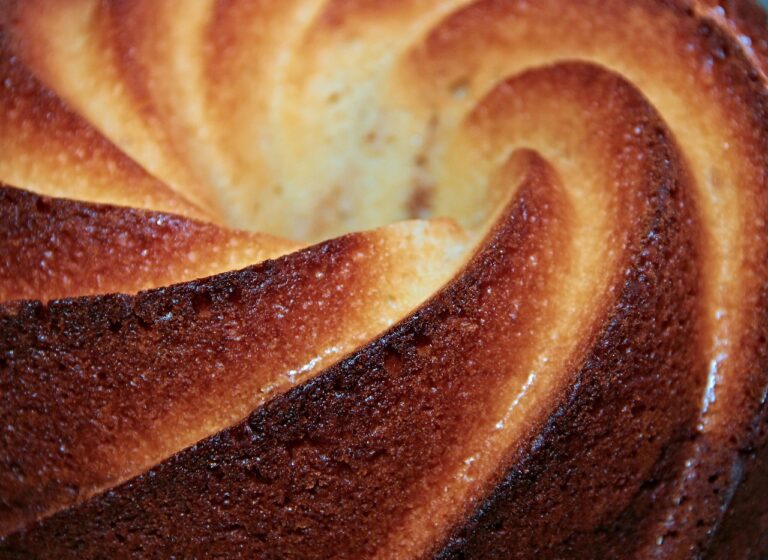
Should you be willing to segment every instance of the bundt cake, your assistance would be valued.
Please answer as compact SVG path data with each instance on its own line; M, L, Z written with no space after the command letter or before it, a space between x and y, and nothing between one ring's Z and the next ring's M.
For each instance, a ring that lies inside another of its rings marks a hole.
M753 0L0 0L0 558L764 558L768 550L768 30L765 14Z

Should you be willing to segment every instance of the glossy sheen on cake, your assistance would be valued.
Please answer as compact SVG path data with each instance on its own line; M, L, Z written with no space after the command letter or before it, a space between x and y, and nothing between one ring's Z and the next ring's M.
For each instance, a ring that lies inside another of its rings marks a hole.
M426 558L761 558L768 550L768 29L764 12L745 0L0 0L0 367L0 558Z

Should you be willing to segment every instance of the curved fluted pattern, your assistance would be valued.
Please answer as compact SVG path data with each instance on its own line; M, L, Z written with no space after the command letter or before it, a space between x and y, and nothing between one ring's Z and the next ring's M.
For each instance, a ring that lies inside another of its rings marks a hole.
M0 552L59 558L228 556L291 558L759 557L766 550L765 461L768 391L768 30L762 9L746 0L0 0L0 182L0 301Z

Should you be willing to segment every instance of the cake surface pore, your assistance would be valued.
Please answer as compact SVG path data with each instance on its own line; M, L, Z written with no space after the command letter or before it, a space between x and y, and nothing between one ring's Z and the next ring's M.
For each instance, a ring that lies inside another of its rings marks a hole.
M0 557L71 558L134 557L385 558L760 558L768 552L768 445L768 27L764 13L752 0L284 0L0 0L0 465Z

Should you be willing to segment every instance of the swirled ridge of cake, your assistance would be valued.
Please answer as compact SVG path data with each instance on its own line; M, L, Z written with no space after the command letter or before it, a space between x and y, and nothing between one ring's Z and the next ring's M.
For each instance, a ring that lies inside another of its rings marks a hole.
M768 184L768 33L764 13L748 0L388 0L24 0L1 0L0 10L0 246L0 474L0 554L60 558L206 556L305 558L691 557L758 558L768 550L766 447L768 391Z

